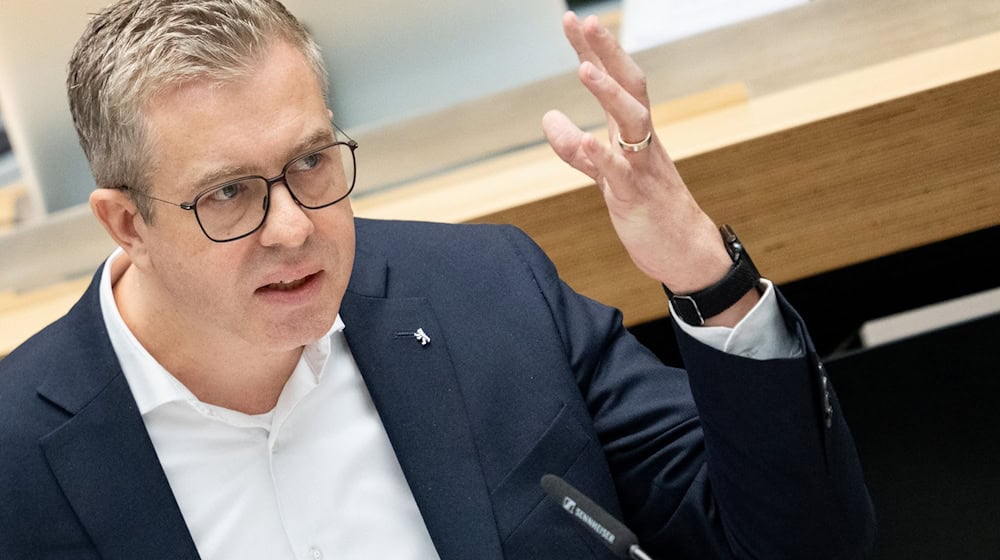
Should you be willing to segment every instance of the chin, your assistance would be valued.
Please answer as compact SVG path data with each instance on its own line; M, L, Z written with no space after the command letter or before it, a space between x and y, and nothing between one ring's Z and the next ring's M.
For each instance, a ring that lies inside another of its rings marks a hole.
M289 351L313 343L326 335L333 326L336 316L336 311L326 316L301 318L290 324L273 325L264 332L259 342L261 346L271 348L276 351Z

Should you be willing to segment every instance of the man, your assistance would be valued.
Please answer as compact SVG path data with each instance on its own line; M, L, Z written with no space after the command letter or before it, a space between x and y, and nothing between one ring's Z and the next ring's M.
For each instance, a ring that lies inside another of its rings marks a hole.
M768 282L759 280L733 237L723 238L692 198L652 131L642 73L595 20L564 19L566 34L581 58L580 77L608 113L614 143L605 146L554 111L544 117L544 130L558 155L600 185L617 232L638 267L673 291L674 313L686 317L677 330L690 375L663 367L624 330L617 312L580 297L559 281L551 264L527 238L511 228L355 221L346 197L354 186L356 145L331 124L319 52L297 21L274 0L124 0L94 17L74 51L68 82L71 110L98 185L89 203L118 246L74 310L0 362L0 557L7 558L540 558L607 558L610 553L543 496L538 481L545 472L561 475L631 525L650 554L663 557L858 557L871 549L873 516L850 437L801 322Z

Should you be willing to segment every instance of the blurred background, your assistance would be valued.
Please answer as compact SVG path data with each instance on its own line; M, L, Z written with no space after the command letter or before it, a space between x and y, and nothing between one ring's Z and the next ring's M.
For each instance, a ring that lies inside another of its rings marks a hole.
M330 73L331 104L340 125L357 136L399 136L399 124L470 102L569 73L575 66L575 57L561 36L560 15L568 8L601 16L615 31L623 31L622 41L633 52L808 3L804 0L751 0L740 2L706 2L643 0L515 0L503 1L434 0L417 4L398 0L373 0L369 2L317 2L309 0L287 0L286 5L306 24L321 45ZM0 6L0 117L5 124L0 165L0 229L41 220L46 216L83 203L94 185L72 128L64 93L65 63L89 15L107 4L107 0L5 0ZM537 119L495 125L504 119L504 108L482 103L474 109L491 113L476 122L489 137L450 156L437 154L400 156L399 142L386 145L378 171L359 186L359 192L388 188L462 163L540 140ZM563 80L535 89L544 93L538 98L554 105L560 101ZM740 79L738 72L716 76L716 82ZM432 132L420 144L436 144ZM684 93L684 86L660 94Z

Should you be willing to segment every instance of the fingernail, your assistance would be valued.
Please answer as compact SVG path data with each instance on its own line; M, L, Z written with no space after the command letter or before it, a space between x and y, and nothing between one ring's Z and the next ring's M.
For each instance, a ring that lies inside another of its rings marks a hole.
M588 78L593 81L600 81L604 77L604 73L599 69L595 66L591 66L588 72Z

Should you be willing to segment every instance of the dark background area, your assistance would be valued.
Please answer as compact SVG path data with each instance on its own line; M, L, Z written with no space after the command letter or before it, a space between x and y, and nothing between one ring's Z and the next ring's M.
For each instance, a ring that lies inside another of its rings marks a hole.
M858 333L862 324L869 320L997 287L1000 283L995 261L1000 251L1000 227L995 227L780 286L781 291L807 322L816 346L828 367L845 416L854 435L880 522L876 559L1000 558L1000 415L994 402L1000 395L1000 313L867 349L861 348ZM681 365L669 318L633 327L631 331L668 364Z

